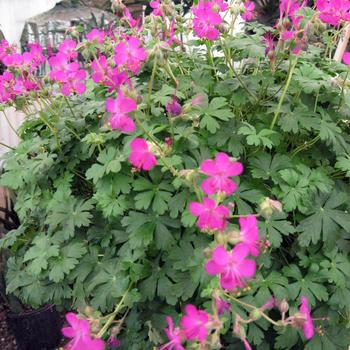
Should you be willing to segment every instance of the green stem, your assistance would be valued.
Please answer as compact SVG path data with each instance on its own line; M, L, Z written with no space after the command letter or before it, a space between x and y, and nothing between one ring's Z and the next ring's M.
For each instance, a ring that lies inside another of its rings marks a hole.
M338 111L339 111L344 98L344 91L346 83L350 70L350 68L348 68L347 72L342 85L340 100L338 106Z
M131 286L131 284L124 294L120 301L116 306L115 309L103 327L99 332L97 335L97 338L102 338L105 333L113 322L116 316L122 307L123 305L123 303L130 290Z
M231 76L234 75L239 82L241 86L255 101L256 102L258 102L258 99L256 95L251 91L249 89L241 78L240 76L235 69L233 63L232 65L232 60L230 56L229 51L226 47L223 41L221 39L221 44L225 58L226 62L228 65L230 69Z
M218 80L217 71L215 65L211 50L211 43L208 41L206 41L207 53L208 64L212 66L213 68L213 74L215 77L218 82Z
M291 65L289 70L287 80L282 94L280 99L272 121L270 127L271 131L273 129L277 121L283 103L290 84L294 70L298 61L298 56L297 56L294 61Z
M164 68L169 75L174 81L175 85L178 86L178 81L175 76L168 62L166 62L164 66Z
M152 91L157 68L157 56L154 57L154 58L152 71L151 76L148 87L148 104L150 105Z
M295 155L308 148L315 144L320 138L319 134L318 136L317 136L308 142L306 142L303 144L299 146L294 150L291 152L291 156L294 157Z
M17 132L18 131L14 128L9 119L6 112L4 111L6 110L2 110L3 113L8 124L11 129L16 135L17 137L21 139L21 138Z
M283 326L283 324L277 322L272 319L263 312L253 305L246 303L230 295L231 294L224 293L225 296L243 306L247 308L249 308L253 310L259 310L262 317L266 319L269 322L276 326Z
M65 96L64 95L64 99L66 103L69 108L74 119L76 119L76 117L72 107L67 97Z

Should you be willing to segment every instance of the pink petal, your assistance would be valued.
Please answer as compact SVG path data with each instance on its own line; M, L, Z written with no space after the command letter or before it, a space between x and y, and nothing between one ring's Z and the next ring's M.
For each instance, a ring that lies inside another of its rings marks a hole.
M242 262L248 255L249 253L249 247L245 244L239 244L233 248L232 253L232 258L238 263Z
M148 151L148 146L147 141L141 138L135 138L130 144L131 149L137 151L145 150Z
M204 193L208 195L212 195L216 193L217 191L216 185L215 183L215 179L213 178L208 178L201 183L201 187Z
M228 264L230 260L230 255L223 246L220 246L216 247L213 253L213 260L218 264L224 266Z
M204 160L200 166L200 169L204 174L212 176L216 175L217 170L215 161L213 160Z
M143 163L142 169L147 171L151 169L157 164L157 160L155 156L151 153L147 153Z
M196 202L191 202L189 206L189 209L192 215L197 216L201 215L205 210L204 206L200 203Z
M252 260L246 259L248 260L244 260L239 266L239 271L240 275L246 278L249 278L254 276L256 271L256 262Z
M225 266L221 265L218 265L214 260L210 260L206 263L205 268L206 272L210 275L214 275L223 273Z
M64 336L65 337L70 338L74 338L76 334L76 331L71 327L63 327L61 331Z

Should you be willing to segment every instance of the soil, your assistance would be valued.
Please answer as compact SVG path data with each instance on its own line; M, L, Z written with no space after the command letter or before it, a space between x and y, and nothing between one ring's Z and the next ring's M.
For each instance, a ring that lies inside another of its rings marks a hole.
M17 350L17 347L15 339L11 331L8 326L6 319L6 310L5 306L1 302L0 307L0 349L3 350Z

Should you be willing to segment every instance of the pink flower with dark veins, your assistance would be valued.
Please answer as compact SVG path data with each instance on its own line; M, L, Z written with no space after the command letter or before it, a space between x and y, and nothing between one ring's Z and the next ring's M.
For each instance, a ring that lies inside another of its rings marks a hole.
M197 340L202 343L205 342L208 335L208 331L207 327L209 320L209 315L205 311L197 309L194 305L188 304L185 308L185 315L181 318L180 322L180 326L182 327L184 335L186 336L187 340Z
M209 176L209 178L203 181L201 185L202 191L208 195L215 194L219 192L226 195L230 195L236 191L237 187L236 183L231 180L230 177L236 176L240 175L243 171L243 165L239 162L232 161L226 153L220 152L216 154L215 160L206 160L201 164L200 168L201 172Z
M184 335L181 329L179 328L174 328L174 324L172 318L169 316L167 316L166 319L169 327L164 330L169 340L169 342L160 347L158 350L187 350L181 345L184 341Z
M137 105L135 101L131 98L125 97L122 91L120 90L116 99L108 98L106 102L106 110L112 114L109 120L109 124L113 130L118 130L127 133L135 131L136 127L134 122L129 115L129 114L137 109Z
M118 66L126 66L129 70L135 74L137 74L139 71L143 62L147 60L147 54L145 50L142 46L141 41L137 37L131 36L125 41L121 41L115 48L115 54L114 58L115 62Z
M246 286L245 280L254 276L256 269L256 262L245 258L249 255L249 247L243 244L239 244L233 248L231 252L227 252L223 246L217 246L213 252L212 259L206 263L205 268L209 275L220 275L220 284L223 289L234 290L237 288L241 288Z
M191 214L198 217L198 221L197 226L202 230L216 230L223 231L227 224L227 219L230 214L229 209L223 205L219 205L212 199L208 198L204 198L203 203L195 202L190 203L189 208Z
M90 326L88 321L83 319L79 319L74 313L71 312L66 315L66 319L70 326L71 327L64 327L62 330L63 335L68 338L73 338L66 346L67 350L105 350L105 344L103 340L99 339L95 339L91 337L90 332Z
M145 170L147 171L153 168L157 164L157 160L153 153L149 151L149 147L147 141L141 138L136 138L130 143L131 153L129 157L129 160L132 165L139 170Z
M249 249L250 254L255 257L259 256L259 231L256 217L253 215L247 215L249 216L239 218L240 232L240 239L242 243L246 245Z

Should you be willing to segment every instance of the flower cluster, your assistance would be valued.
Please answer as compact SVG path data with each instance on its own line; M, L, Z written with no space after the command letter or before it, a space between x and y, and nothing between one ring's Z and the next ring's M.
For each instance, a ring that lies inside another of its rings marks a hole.
M350 2L346 0L316 0L316 7L319 12L319 18L326 23L333 26L337 26L343 21L350 21Z
M63 335L68 338L71 338L70 342L67 344L66 349L69 350L101 350L105 349L105 345L104 341L98 338L93 338L90 333L90 325L88 321L84 319L79 319L76 314L72 313L66 314L66 319L70 326L68 327L64 327L62 330Z
M300 23L303 18L304 17L298 14L300 10L306 6L305 0L302 4L299 4L298 0L280 0L280 15L279 22L277 27L280 33L280 39L290 45L293 54L296 55L306 46L307 42L307 33L306 28L301 27Z
M42 52L42 47L38 44L33 43L28 45L29 50L22 54L18 53L15 46L10 46L6 40L2 40L0 43L0 60L7 69L0 77L0 102L5 103L15 99L18 96L25 95L32 90L36 90L39 88L39 84L34 75L35 72L41 64L45 62L46 59Z
M213 0L215 1L199 0L197 6L193 6L192 11L194 16L193 23L193 27L196 34L199 38L211 40L216 40L219 36L219 26L222 22L222 18L220 12L226 11L228 8L228 4L223 0Z
M58 52L57 54L49 58L49 63L51 67L50 78L54 81L59 82L61 91L64 96L68 96L72 93L83 94L86 90L85 80L86 78L86 71L80 67L80 63L77 61L78 53L76 49L77 43L73 40L67 39L59 45Z

